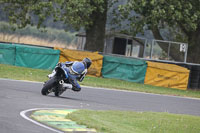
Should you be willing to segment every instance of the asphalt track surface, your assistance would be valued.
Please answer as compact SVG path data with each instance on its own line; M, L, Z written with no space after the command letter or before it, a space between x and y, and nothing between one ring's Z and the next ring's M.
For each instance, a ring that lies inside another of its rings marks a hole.
M68 90L60 97L54 97L54 95L42 96L40 92L42 87L42 83L36 82L32 82L20 81L12 80L0 79L0 133L55 133L55 132L39 126L27 120L20 116L20 112L31 109L38 108L52 108L57 109L61 108L68 109L82 109L105 110L115 110L138 111L168 112L170 113L196 115L200 117L200 99L190 98L177 97L173 96L159 95L149 94L137 92L123 91L114 90L110 89L97 88L87 87L82 87L81 92L75 92Z

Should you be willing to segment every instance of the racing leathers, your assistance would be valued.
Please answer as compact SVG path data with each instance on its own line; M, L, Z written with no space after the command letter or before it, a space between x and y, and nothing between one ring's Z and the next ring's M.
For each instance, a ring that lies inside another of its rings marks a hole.
M80 74L75 73L73 72L71 66L72 68L73 63L77 63L75 62L66 62L64 63L66 66L66 70L68 74L69 79L69 83L73 84L72 85L72 90L75 91L80 91L81 89L81 87L77 81L82 82L82 81L84 78L87 72L87 67L85 67L83 72Z

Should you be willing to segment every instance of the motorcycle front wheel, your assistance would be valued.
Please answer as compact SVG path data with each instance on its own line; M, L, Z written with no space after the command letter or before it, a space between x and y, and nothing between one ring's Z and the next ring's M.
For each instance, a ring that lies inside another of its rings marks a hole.
M55 78L57 77L52 77L54 78L49 79L44 85L41 91L42 96L43 95L47 95L51 92L53 91L51 90L59 84L57 79Z
M60 91L57 91L57 89L54 93L55 96L58 97L64 92Z

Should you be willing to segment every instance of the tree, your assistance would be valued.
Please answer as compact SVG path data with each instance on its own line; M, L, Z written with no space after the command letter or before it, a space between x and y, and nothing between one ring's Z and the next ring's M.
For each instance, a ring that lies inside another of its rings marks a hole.
M66 23L70 23L72 27L76 28L77 30L81 28L82 27L84 27L86 34L86 42L85 49L91 51L98 51L103 52L105 33L106 21L107 15L108 1L106 0L81 0L66 1L64 0L61 2L58 3L61 5L61 12L59 13L61 16L61 20L65 22Z
M33 0L29 1L25 0L0 0L1 7L4 7L4 11L8 14L10 24L17 24L19 28L23 28L30 24L31 25L37 25L38 28L46 26L43 23L47 17L53 17L55 21L62 21L64 24L72 26L74 29L78 30L83 27L86 32L86 43L85 48L90 51L103 51L105 32L106 20L107 16L108 0Z
M118 8L118 12L120 12L120 16L118 13L118 21L127 20L129 21L129 27L128 32L135 34L139 32L141 32L145 30L151 30L154 35L155 39L163 40L163 36L160 32L160 29L168 27L174 31L172 32L180 31L180 36L181 34L184 41L186 37L186 39L188 44L189 44L188 53L188 62L196 63L200 63L200 27L200 0L186 0L188 1L182 0L127 0L127 3L124 5L120 5ZM177 59L181 57L178 57L175 52L172 56L172 57ZM162 47L163 50L166 50L166 47Z

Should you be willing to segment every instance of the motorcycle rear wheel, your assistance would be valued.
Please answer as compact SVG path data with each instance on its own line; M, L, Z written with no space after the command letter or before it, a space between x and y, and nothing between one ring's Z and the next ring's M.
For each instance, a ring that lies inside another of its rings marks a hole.
M51 91L52 93L52 89L56 86L58 85L58 79L57 81L56 77L52 77L54 78L49 79L44 85L41 91L42 96L43 95L48 95Z

